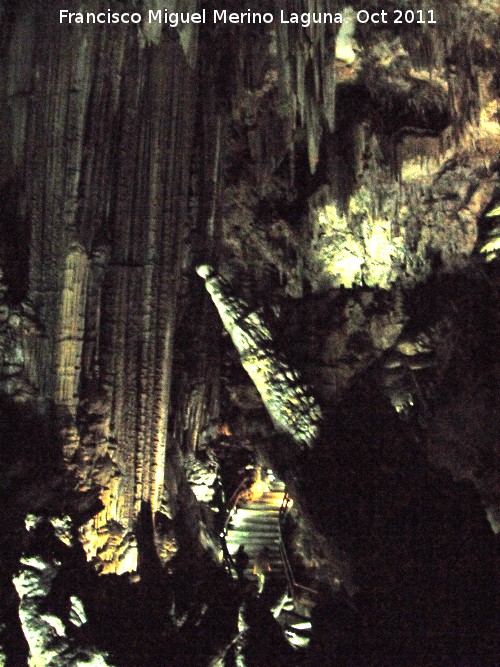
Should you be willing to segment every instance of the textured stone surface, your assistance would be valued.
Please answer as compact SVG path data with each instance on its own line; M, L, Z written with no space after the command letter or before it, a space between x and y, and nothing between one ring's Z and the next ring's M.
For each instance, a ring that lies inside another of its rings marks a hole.
M233 295L230 286L220 277L214 273L212 267L201 266L196 269L200 276L205 279L205 285L217 308L223 323L240 355L242 364L257 388L267 409L277 428L287 433L300 445L313 446L315 440L318 436L321 419L321 410L310 390L303 383L298 372L289 366L286 360L274 350L272 334L261 316L255 311L251 312L247 304Z
M130 30L122 26L79 31L60 24L55 35L51 15L35 7L5 15L4 118L11 131L1 138L2 183L9 203L2 217L16 219L15 238L4 242L7 275L16 293L27 297L41 325L17 339L24 315L15 304L0 303L0 319L9 329L1 386L5 393L27 402L37 395L58 407L68 464L81 489L100 488L105 510L95 521L95 532L114 520L130 531L144 501L156 512L162 497L173 493L183 467L168 464L168 412L175 414L171 443L190 453L206 423L220 411L220 384L215 369L220 360L216 336L204 326L212 315L203 302L201 327L187 321L201 303L189 273L195 255L214 255L224 272L243 282L242 296L257 289L275 300L359 285L384 289L426 281L438 260L448 272L465 266L477 243L477 221L493 197L498 124L490 65L492 58L491 7L458 3L456 12L437 10L442 31L421 31L417 40L397 28L386 33L353 24L353 11L347 10L335 52L335 27L315 24L306 29L279 23L249 40L247 28L224 29L215 39L211 26L160 30L157 25ZM384 314L368 324L376 349L387 350L399 336L402 317L396 313L390 326ZM334 371L314 362L326 386L341 388L359 369L346 346L346 357ZM333 2L305 3L304 11L337 11ZM172 3L171 11L197 11L198 1ZM481 246L489 259L496 237L492 230ZM480 43L464 28L472 21L484 38ZM467 56L456 56L454 44L468 43ZM170 403L172 368L176 371L176 394ZM228 87L221 86L219 71L227 72ZM173 355L174 332L179 345Z
M101 479L87 480L102 485L106 509L96 520L96 529L113 518L131 529L143 500L157 510L163 487L172 339L175 316L175 291L178 286L188 207L189 158L194 118L193 75L172 33L152 46L141 48L139 36L123 28L90 30L84 39L71 28L58 25L57 37L53 32L55 18L34 6L19 14L11 26L5 63L25 63L11 70L2 88L12 134L2 157L2 168L29 165L22 178L22 205L17 213L30 224L29 297L43 324L43 333L31 335L28 377L35 378L45 400L55 403L67 436L69 462L81 477L95 477L96 467L102 469ZM76 452L81 438L75 429L81 388L95 381L108 392L110 431L103 434L100 454ZM11 394L20 392L9 378L4 389ZM29 105L23 91L29 90L34 103Z
M30 649L29 663L31 667L54 667L88 665L92 667L105 667L111 664L103 653L76 646L68 641L64 624L60 618L45 609L45 601L49 594L60 564L48 562L39 557L26 557L21 560L21 570L13 581L20 599L19 613L22 627ZM75 609L79 610L73 620L80 624L85 623L85 616L80 602L75 597L72 601L72 613L76 614Z

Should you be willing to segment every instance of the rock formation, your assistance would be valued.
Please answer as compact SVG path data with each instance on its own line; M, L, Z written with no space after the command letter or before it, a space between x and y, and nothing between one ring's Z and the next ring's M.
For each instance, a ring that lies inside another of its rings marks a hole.
M254 383L277 429L288 433L298 444L312 446L318 434L321 417L321 411L310 391L301 384L300 375L273 351L272 335L262 318L256 311L251 312L244 301L236 299L220 277L215 275L212 268L207 266L199 266L196 271L205 281L205 285L219 311L223 324L230 335L240 355L242 364Z
M29 664L35 667L40 667L61 665L74 666L87 665L97 667L106 667L110 664L101 653L73 646L68 642L64 624L59 617L44 611L44 601L50 592L51 584L57 573L57 565L52 565L39 558L32 557L21 559L21 570L14 583L20 598L19 610L21 623L29 645L30 653ZM83 625L86 621L85 614L80 600L72 595L71 603L70 622L77 626Z

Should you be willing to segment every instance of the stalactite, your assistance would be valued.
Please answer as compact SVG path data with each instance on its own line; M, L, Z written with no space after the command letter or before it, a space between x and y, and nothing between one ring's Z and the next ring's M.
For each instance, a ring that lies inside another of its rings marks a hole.
M284 148L267 125L264 118L257 119L258 131L254 133L254 154L262 153L261 158L256 160L265 172L275 159L279 162L297 139L297 129L302 130L306 141L311 173L315 172L319 157L319 148L324 130L332 132L334 128L336 75L335 70L335 38L338 26L335 22L323 21L304 27L296 23L281 22L281 11L287 18L293 13L300 15L306 13L317 15L331 14L333 18L341 12L336 0L281 0L274 6L275 22L271 28L259 35L259 48L248 46L248 26L239 27L230 38L241 66L232 74L237 77L238 87L235 97L257 89L259 84L259 75L272 67L278 80L280 116L286 127L281 128L279 133L287 143ZM262 0L251 0L252 11L263 13L269 11L269 4ZM244 79L247 68L252 74L251 81Z
M293 97L297 100L298 121L306 130L310 170L314 174L319 157L319 147L324 127L332 132L334 128L335 96L336 77L334 63L336 26L327 22L322 22L317 24L313 23L307 28L292 24L280 23L277 27L278 66L285 99L288 105ZM335 0L284 0L279 6L287 13L329 13L334 14L340 10ZM292 104L290 116L291 127L295 127L294 108Z
M267 409L277 428L291 435L298 445L312 447L319 434L321 411L309 388L302 383L299 373L290 367L287 362L275 352L271 333L260 315L255 311L251 311L248 304L232 295L229 285L208 266L204 265L197 268L197 272L205 281L205 286L217 308L222 321L240 355L242 364L257 388Z

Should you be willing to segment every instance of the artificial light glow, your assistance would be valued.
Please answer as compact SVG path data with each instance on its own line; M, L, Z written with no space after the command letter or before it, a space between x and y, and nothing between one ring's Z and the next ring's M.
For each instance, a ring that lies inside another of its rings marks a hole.
M268 491L268 487L266 483L260 479L258 479L253 483L248 492L250 501L254 502L260 498Z
M221 435L228 437L232 435L229 426L226 424L220 424L218 427L218 433Z
M362 190L351 197L347 215L340 214L334 204L326 204L314 209L316 242L315 253L316 268L323 277L323 283L336 287L343 286L348 288L364 284L370 287L379 287L387 290L398 275L398 265L404 264L404 237L394 235L392 229L392 221L382 215L375 217L371 212L371 202L366 191Z

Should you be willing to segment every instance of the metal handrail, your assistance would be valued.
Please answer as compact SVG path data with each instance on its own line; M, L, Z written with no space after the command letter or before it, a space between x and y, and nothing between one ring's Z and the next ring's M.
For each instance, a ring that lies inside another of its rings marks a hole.
M287 552L283 536L283 531L284 521L288 512L288 507L291 499L287 491L285 491L281 507L279 513L279 525L280 545L280 549L285 569L288 584L291 595L294 597L294 591L299 590L308 592L314 595L318 595L318 591L302 584L296 581L290 561Z
M224 508L225 516L224 521L220 535L224 562L228 572L231 576L235 566L233 559L228 549L226 540L227 530L234 509L241 495L248 489L251 484L251 480L250 477L245 477L239 484Z
M223 528L226 530L230 520L232 512L239 498L244 491L248 490L248 488L251 484L251 480L250 477L246 477L241 481L232 495L230 499L226 504L225 509L226 515Z
M294 598L294 592L305 591L317 597L318 591L302 584L296 581L288 555L283 536L283 527L285 519L291 499L287 491L285 490L281 507L280 506L278 522L279 526L280 551L284 566L288 587L291 594ZM234 562L227 546L226 539L228 526L235 507L241 495L248 489L252 482L251 478L247 477L241 481L225 506L225 517L222 531L220 535L224 561L228 572L231 576L234 569Z

